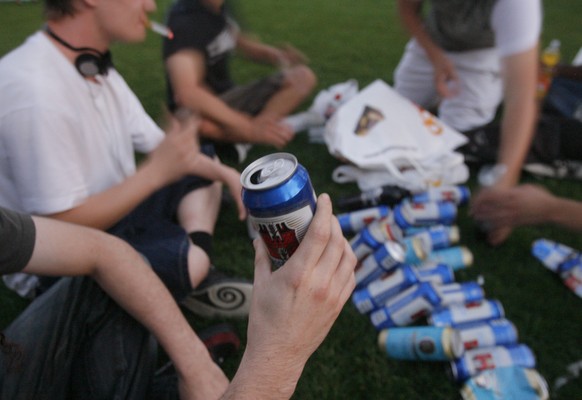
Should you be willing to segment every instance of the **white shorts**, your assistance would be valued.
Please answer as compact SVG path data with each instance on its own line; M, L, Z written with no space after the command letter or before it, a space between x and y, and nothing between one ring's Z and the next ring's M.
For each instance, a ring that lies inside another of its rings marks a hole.
M417 104L426 109L432 109L437 108L437 114L442 121L456 130L465 131L484 125L492 121L503 98L503 86L500 71L500 59L496 49L487 49L452 53L446 53L456 67L460 82L459 94L449 99L440 99L436 91L433 74L433 67L424 50L413 38L406 46L405 52L394 73L395 90Z

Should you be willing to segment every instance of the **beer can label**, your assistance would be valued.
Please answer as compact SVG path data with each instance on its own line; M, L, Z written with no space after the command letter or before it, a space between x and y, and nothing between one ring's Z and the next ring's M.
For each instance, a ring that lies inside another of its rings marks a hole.
M264 218L249 216L253 228L258 232L268 248L270 257L275 265L280 267L288 260L298 247L306 233L310 222L313 217L313 210L309 205L299 209L280 217L270 218Z

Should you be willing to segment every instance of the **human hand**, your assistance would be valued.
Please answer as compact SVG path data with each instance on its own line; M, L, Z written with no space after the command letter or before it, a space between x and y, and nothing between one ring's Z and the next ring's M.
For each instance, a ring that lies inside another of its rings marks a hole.
M328 195L324 194L318 198L317 210L304 239L292 257L280 268L273 272L266 248L259 239L254 242L256 251L254 288L249 319L247 347L241 365L239 379L248 379L259 393L270 393L271 386L278 390L277 394L284 398L283 392L290 396L307 360L325 338L355 286L354 270L356 258L344 237L336 218L332 214L332 205ZM253 373L260 378L253 380Z
M444 52L440 52L431 59L434 69L434 80L436 89L440 96L444 98L448 98L453 97L459 93L460 87L460 83L455 66L445 54Z
M280 149L287 145L294 137L292 129L288 126L282 123L272 116L261 115L256 117L252 121L252 129L253 141L259 143L268 144Z
M308 57L303 53L290 44L286 44L278 49L279 51L278 62L280 67L284 68L288 68L296 65L303 64L307 64L309 61Z
M521 226L538 224L547 222L552 202L555 197L545 189L539 186L526 184L509 188L494 187L481 190L472 200L469 213L478 221L485 223L489 230L488 235L488 241L493 245L499 245L507 239L514 228Z
M200 149L198 139L198 129L200 122L198 115L181 113L178 117L168 116L168 122L164 139L148 156L146 163L149 167L151 171L150 176L152 180L158 179L162 183L161 186L176 181L188 174L194 167L200 154Z

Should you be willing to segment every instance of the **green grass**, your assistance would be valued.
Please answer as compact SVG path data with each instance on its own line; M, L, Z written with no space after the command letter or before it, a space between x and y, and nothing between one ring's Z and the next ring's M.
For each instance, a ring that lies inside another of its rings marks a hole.
M355 77L362 88L379 77L391 84L393 71L407 39L397 19L394 1L362 0L309 1L305 0L281 1L253 0L236 3L244 23L266 41L275 43L292 42L307 54L319 79L318 90ZM522 342L528 344L537 356L538 369L551 386L558 377L567 374L566 366L582 358L582 300L570 293L556 277L541 266L529 253L532 240L546 237L582 250L582 237L555 227L522 228L516 231L504 246L494 249L478 241L473 234L474 226L465 209L460 209L458 222L462 236L462 244L468 246L476 257L472 268L457 274L458 282L484 276L487 296L502 301L509 319L516 324ZM325 341L308 362L294 398L303 399L453 399L458 397L458 387L446 378L444 363L398 362L386 358L377 348L375 331L368 320L362 316L348 303ZM165 92L160 53L160 38L151 34L144 43L136 45L116 45L113 49L115 64L155 119L161 118ZM238 222L233 208L225 208L217 225L215 263L226 271L251 278L253 273L253 252L248 240L245 225ZM542 42L545 46L553 37L561 40L564 60L571 60L582 45L581 12L580 0L553 0L544 2L545 21ZM295 154L310 172L316 190L336 197L357 192L356 185L337 185L331 179L331 172L340 163L331 157L323 145L310 144L305 136L299 136L286 150ZM37 3L0 3L0 56L10 50L41 25L41 5ZM0 285L0 327L5 326L27 303ZM559 195L582 199L582 190L579 182L538 179L525 176L524 181L540 183ZM249 65L241 60L235 60L235 76L242 82L268 72L269 68ZM553 399L582 399L582 379L578 378L557 392ZM258 146L252 150L249 161L270 152L270 148ZM158 1L158 19L162 19L169 0ZM245 321L234 321L244 343L246 328ZM234 374L238 360L231 360L225 368L230 377ZM195 321L191 323L198 328L218 321ZM474 190L475 184L472 178L468 184Z

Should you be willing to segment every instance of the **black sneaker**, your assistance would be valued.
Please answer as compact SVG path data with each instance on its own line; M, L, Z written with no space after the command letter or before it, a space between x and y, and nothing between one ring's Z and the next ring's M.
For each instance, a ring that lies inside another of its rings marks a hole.
M207 278L183 300L180 304L193 313L200 316L209 318L216 317L239 318L247 317L249 312L252 293L252 282L244 279L227 277L212 268Z

